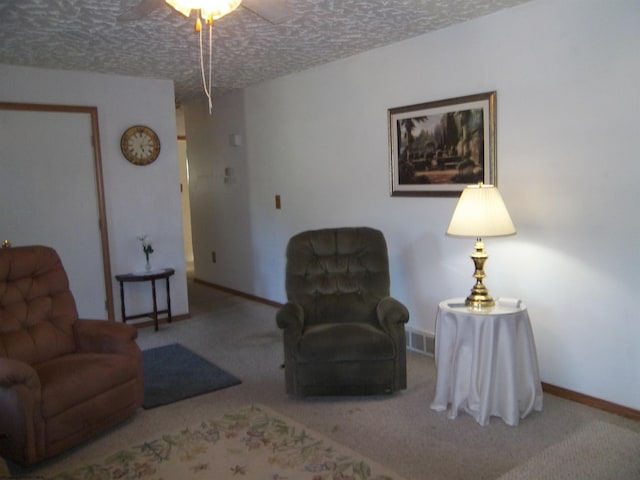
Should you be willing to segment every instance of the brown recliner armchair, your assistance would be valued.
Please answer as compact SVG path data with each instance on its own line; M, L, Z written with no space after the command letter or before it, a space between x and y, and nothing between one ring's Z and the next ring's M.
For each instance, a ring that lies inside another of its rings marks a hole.
M379 230L365 227L324 229L302 232L291 238L287 246L286 287L288 302L276 314L277 325L284 330L285 380L287 393L295 396L385 394L406 388L406 342L404 324L409 320L409 313L405 306L390 296L390 282L386 241Z
M105 321L79 320L74 299L70 291L66 273L55 250L41 245L0 249L0 455L17 463L25 465L56 455L93 435L126 419L143 404L142 357L135 340L138 331L132 326Z

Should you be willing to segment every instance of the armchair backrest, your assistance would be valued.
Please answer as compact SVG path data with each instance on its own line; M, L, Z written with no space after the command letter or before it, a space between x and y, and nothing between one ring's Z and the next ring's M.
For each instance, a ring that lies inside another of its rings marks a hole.
M288 300L300 304L305 311L305 324L312 325L323 323L362 322L377 324L376 307L380 299L389 295L390 285L387 247L382 231L367 227L345 227L306 231L292 237L287 245L286 288Z
M33 365L58 356L75 351L75 344L73 326L77 318L77 311L74 299L70 290L67 276L57 252L51 248L42 246L0 248L0 357L14 358Z

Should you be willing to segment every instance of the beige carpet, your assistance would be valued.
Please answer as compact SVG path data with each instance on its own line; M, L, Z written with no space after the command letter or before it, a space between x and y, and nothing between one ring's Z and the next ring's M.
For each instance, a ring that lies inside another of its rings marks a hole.
M565 440L542 451L520 466L500 477L500 480L640 480L640 434L602 422L591 422L580 429Z
M261 405L251 405L228 413L218 418L200 422L196 425L171 433L166 433L113 453L103 458L66 471L48 475L46 480L84 480L88 479L111 480L131 479L152 480L175 479L211 479L222 480L240 478L249 480L276 479L317 480L343 479L364 480L403 480L399 476L370 460L279 413Z

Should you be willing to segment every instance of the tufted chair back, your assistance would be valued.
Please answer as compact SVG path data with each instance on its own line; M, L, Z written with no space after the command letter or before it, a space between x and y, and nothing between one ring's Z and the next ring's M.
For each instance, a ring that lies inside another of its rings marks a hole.
M287 249L287 266L285 282L286 290L289 301L300 304L304 310L306 326L324 323L363 322L377 325L376 307L380 299L389 295L390 285L387 248L382 232L368 227L351 227L315 230L300 233L290 239Z
M77 318L76 304L69 289L68 279L59 257L55 250L42 246L35 247L17 247L0 249L0 357L16 359L31 365L35 365L62 355L76 351L73 326Z

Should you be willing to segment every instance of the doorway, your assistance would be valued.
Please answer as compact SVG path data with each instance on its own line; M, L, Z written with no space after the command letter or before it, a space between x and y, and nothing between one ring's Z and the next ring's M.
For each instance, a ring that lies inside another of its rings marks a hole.
M187 141L183 110L179 107L176 108L177 139L178 157L180 173L180 186L181 198L182 220L184 244L184 251L187 276L188 280L193 278L194 264L194 257L192 239L191 212L190 208L189 185L189 167L187 153Z

